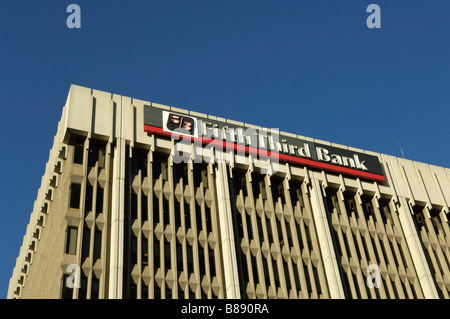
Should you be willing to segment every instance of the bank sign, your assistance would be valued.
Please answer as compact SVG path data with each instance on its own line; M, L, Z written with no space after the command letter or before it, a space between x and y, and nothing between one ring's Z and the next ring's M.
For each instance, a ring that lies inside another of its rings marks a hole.
M209 146L224 152L234 151L246 155L253 155L260 158L268 158L282 162L286 162L312 168L361 178L379 182L385 182L382 168L378 157L363 153L334 147L328 145L292 137L281 133L275 129L258 129L246 127L228 121L224 122L196 116L169 111L149 106L144 106L144 130L148 133L172 138L178 140L200 143L205 146Z

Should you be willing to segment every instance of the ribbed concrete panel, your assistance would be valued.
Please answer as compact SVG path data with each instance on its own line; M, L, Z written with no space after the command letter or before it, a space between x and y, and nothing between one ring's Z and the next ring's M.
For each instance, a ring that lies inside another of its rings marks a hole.
M103 92L104 91L93 90L92 94L94 99L93 100L92 115L91 126L91 130L92 134L99 135L104 137L108 137L111 133L111 129L112 123L111 119L113 116L114 109L112 101L112 97L111 93Z
M82 132L90 132L91 130L92 122L86 119L91 119L92 115L92 103L93 101L91 93L91 89L86 88L75 85L71 85L69 95L68 103L66 104L67 108L67 119L66 124L67 128L70 128Z
M419 201L425 203L429 201L426 195L423 190L422 181L415 166L413 162L405 159L398 158L397 160L399 163L400 169L405 182L406 186L410 191L412 196L415 201Z
M139 143L145 145L149 145L150 143L150 138L148 134L142 129L142 125L139 125L139 123L144 123L144 105L148 106L152 103L144 101L135 99L133 99L133 103L134 107L133 112L134 123L136 123L133 134L135 143Z
M433 173L431 170L429 165L422 163L414 162L415 166L417 170L418 175L419 175L423 192L426 194L427 202L432 205L443 206L444 204L440 195L440 190L438 190L435 180L433 177Z
M435 175L434 176L436 181L436 187L439 193L442 197L442 201L444 202L447 207L447 213L450 206L450 170L440 167L434 166L430 166L431 170L431 173Z

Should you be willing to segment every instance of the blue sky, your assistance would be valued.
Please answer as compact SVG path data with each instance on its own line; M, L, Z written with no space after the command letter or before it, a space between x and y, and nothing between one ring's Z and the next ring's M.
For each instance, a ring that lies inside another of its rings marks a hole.
M258 125L359 148L401 157L400 144L406 158L440 166L450 167L449 125L450 121L450 25L449 20L450 0L370 1L359 0L269 1L265 0L101 1L72 0L68 1L8 1L3 3L0 12L0 124L1 166L0 298L6 298L9 281L26 229L70 84L78 85ZM366 8L373 2L381 7L381 29L369 29L366 25ZM66 8L73 2L81 7L81 29L68 29Z

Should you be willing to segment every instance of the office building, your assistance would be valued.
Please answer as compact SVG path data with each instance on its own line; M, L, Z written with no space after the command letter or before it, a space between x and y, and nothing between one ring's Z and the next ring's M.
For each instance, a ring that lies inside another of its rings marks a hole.
M449 222L450 190L450 169L345 146L285 132L73 85L70 89L29 222L10 282L8 298L72 298L76 299L137 298L141 299L234 298L350 299L365 298L450 299L450 235Z

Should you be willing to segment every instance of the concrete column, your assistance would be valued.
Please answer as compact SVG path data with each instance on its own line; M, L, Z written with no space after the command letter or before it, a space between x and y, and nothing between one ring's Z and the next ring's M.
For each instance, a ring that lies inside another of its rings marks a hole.
M124 232L124 211L125 175L125 153L126 145L124 139L118 138L114 153L114 164L112 176L112 187L111 220L111 240L110 245L111 249L110 256L110 274L109 299L121 299L123 290L123 276Z
M323 202L319 181L313 178L311 180L311 186L309 187L311 198L312 211L323 261L324 267L329 288L330 296L333 299L345 299L345 296L339 272L338 263L335 254L333 244L326 212Z
M403 197L399 197L400 207L398 208L399 218L411 255L411 256L425 299L440 299L430 270L421 243L421 241L417 232L409 209L408 208L408 201Z
M225 163L218 161L216 173L216 183L218 206L218 213L220 230L223 260L225 294L227 299L239 299L240 297L239 280L237 268L236 248L233 229L232 212L229 193L227 172Z

